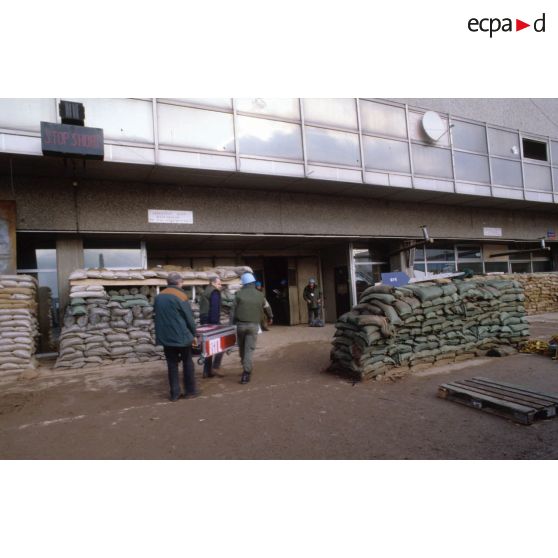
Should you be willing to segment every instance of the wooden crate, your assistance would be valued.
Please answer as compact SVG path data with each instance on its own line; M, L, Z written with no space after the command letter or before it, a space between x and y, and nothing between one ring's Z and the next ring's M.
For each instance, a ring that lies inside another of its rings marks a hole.
M539 392L527 387L493 380L481 377L441 384L438 389L438 397L454 401L490 413L507 418L522 424L531 424L535 421L555 417L558 411L558 395Z

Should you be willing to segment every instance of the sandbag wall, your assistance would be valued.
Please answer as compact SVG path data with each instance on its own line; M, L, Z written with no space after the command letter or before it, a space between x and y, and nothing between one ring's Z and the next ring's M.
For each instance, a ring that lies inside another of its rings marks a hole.
M60 368L73 368L92 367L109 364L127 364L165 359L162 347L156 346L153 316L153 305L157 290L156 286L141 284L143 280L166 279L170 271L178 271L185 280L203 282L217 275L224 281L236 279L246 271L252 271L247 267L222 267L199 271L170 266L163 269L141 270L77 270L69 276L74 283L70 291L70 303L66 309L59 347L59 354L55 367ZM90 279L129 282L129 287L90 285ZM193 312L199 324L199 306L192 301ZM199 284L196 288L199 295L205 287ZM229 289L237 286L229 285Z
M558 273L537 273L535 274L515 274L507 276L502 276L503 278L516 280L523 286L525 297L525 301L524 305L528 314L533 314L558 311Z
M358 305L338 319L331 354L330 370L345 373L356 379L367 379L382 376L393 378L437 364L445 364L484 355L488 350L503 345L515 345L528 338L529 328L526 318L523 289L519 282L506 280L488 280L452 281L447 279L434 282L417 283L398 288L383 286L370 287L364 291Z
M74 285L70 292L70 303L65 312L63 329L60 338L59 356L55 365L58 368L78 368L108 364L119 364L145 362L163 358L162 347L155 347L154 323L152 318L153 310L153 300L156 293L155 287L146 286L125 288L104 287L100 285Z
M35 366L34 355L36 351L38 333L37 310L37 282L34 277L27 275L0 275L0 372L23 370Z

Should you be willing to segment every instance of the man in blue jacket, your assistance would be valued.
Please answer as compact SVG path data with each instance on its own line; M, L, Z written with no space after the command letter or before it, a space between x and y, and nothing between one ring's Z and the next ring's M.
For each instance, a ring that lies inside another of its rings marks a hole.
M200 298L200 325L204 325L208 324L215 325L220 325L221 307L221 296L222 284L219 277L215 277L210 280L210 283ZM214 357L210 356L205 359L203 374L203 378L211 378L217 376L224 376L217 371L221 365L223 353L218 353Z
M193 398L200 394L196 388L191 347L195 338L196 328L191 308L186 294L182 289L182 276L176 272L170 272L167 279L168 287L157 296L154 303L154 314L156 337L157 344L163 346L167 363L170 388L170 401L177 401L181 396L180 384L178 374L178 364L181 359L183 364L184 380L184 392L185 398Z

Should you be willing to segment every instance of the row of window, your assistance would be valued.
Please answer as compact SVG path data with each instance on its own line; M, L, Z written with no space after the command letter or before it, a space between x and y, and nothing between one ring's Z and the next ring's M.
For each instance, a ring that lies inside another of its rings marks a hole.
M233 154L237 137L239 150L242 155L303 160L299 99L253 99L236 99L237 119L232 118L232 99L159 99L156 105L158 142L161 147L196 149ZM353 99L301 99L306 127L306 149L309 162L336 164L357 167L361 165L358 135L358 113L362 134L386 137L364 137L363 148L367 168L410 173L410 164L407 141L430 143L422 127L422 113L410 109L408 115L403 107L362 99ZM434 146L417 145L413 149L413 167L418 174L452 178L451 154L441 148L450 146L450 135L454 149L468 152L456 157L456 179L489 182L487 155L506 158L504 162L493 161L495 182L512 186L520 186L521 169L518 162L521 158L558 164L558 140L549 142L520 137L519 133L452 119L451 129L447 117L441 117L445 131ZM136 99L72 99L84 103L87 125L103 128L106 140L154 143L153 108L151 101ZM40 120L56 121L55 103L53 99L0 99L0 127L38 132ZM535 188L542 172L534 166L527 170L525 183ZM338 129L325 131L321 126ZM547 168L544 179L551 173Z

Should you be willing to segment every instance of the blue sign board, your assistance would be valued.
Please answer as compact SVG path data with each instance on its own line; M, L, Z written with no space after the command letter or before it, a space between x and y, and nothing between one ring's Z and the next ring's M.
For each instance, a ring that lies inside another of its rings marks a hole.
M382 273L381 276L382 280L382 284L392 286L394 287L403 286L409 283L410 278L406 273L402 272L395 272L391 273Z

